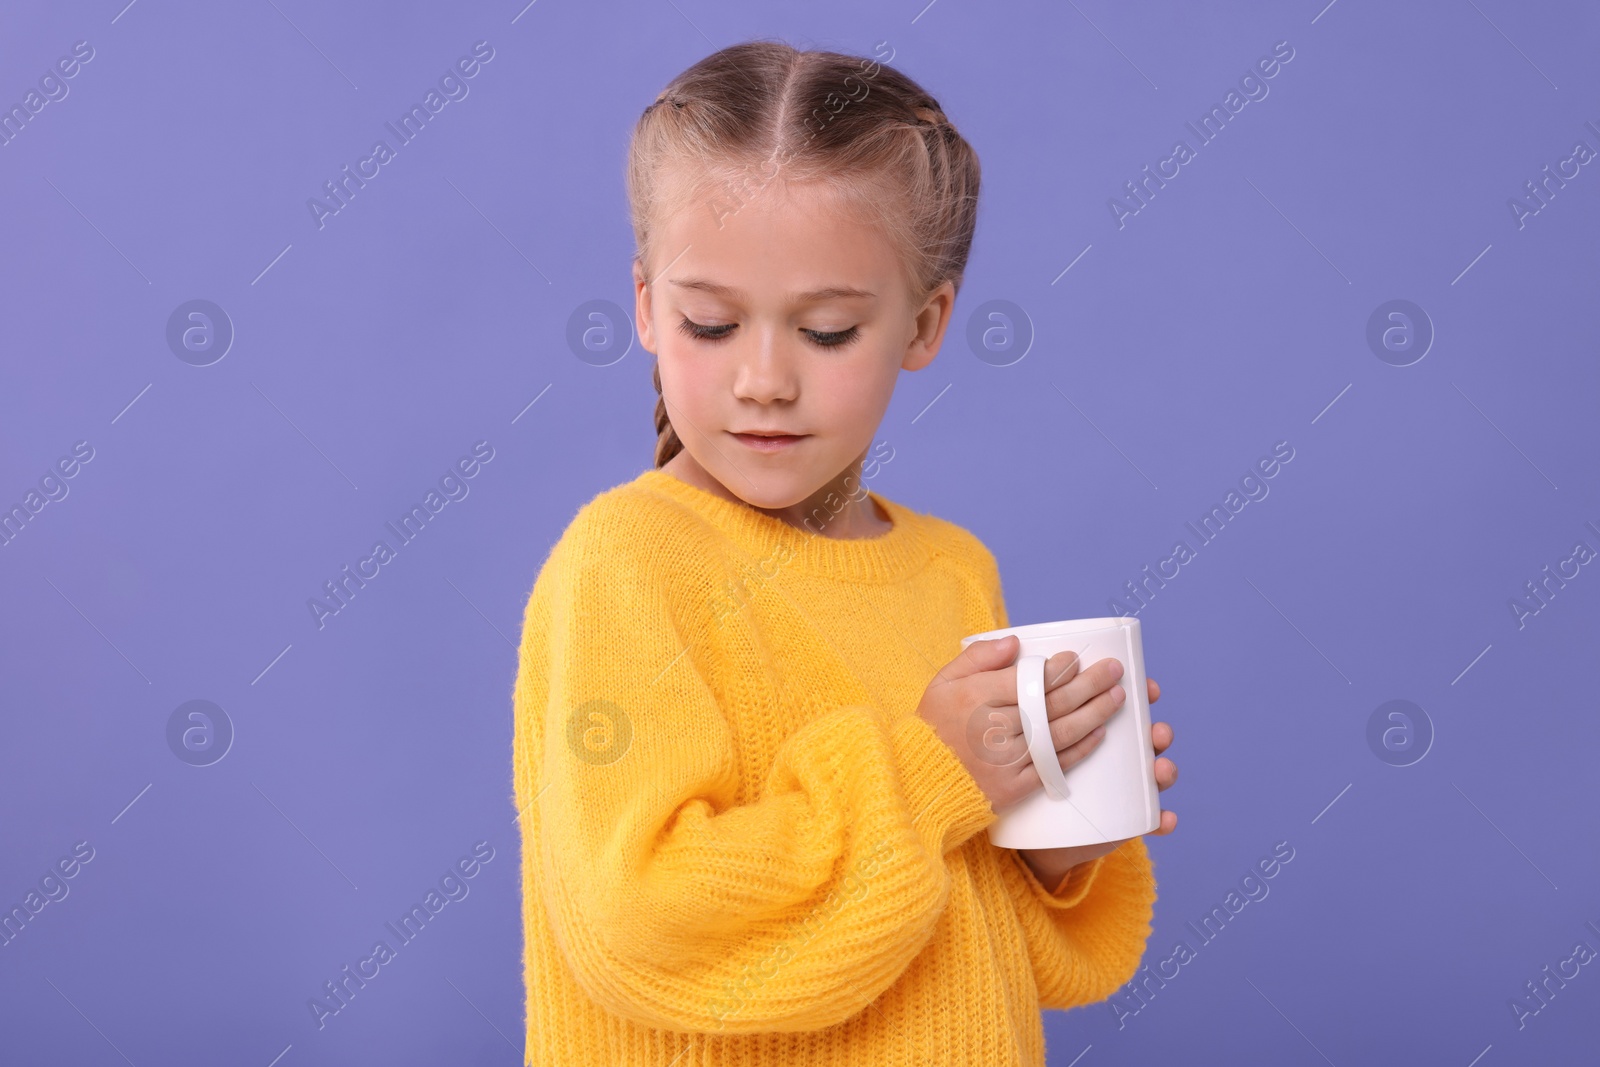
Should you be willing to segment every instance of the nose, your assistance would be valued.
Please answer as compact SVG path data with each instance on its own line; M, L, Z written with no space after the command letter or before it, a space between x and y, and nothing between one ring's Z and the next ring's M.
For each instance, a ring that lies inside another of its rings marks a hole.
M735 396L762 403L793 400L798 393L798 376L791 343L780 333L771 329L759 332L751 331L751 341L739 353L734 385Z

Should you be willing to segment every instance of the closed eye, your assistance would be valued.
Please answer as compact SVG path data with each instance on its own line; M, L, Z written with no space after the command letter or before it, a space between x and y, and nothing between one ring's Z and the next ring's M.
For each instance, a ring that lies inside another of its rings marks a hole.
M852 326L842 331L827 332L804 330L815 342L824 347L833 347L846 345L854 341L859 333L859 327Z
M699 340L713 342L726 338L735 328L737 324L726 324L711 326L696 323L684 316L679 323L680 331ZM841 331L818 331L806 329L800 330L820 347L836 347L851 344L859 334L859 326L853 326Z
M728 324L716 326L707 326L693 322L686 317L681 319L679 327L682 332L698 339L714 341L722 339L734 329L734 324Z

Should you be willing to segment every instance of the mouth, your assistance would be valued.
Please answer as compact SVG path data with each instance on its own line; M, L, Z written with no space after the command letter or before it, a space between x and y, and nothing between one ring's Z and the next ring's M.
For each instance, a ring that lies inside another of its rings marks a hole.
M772 453L783 451L793 447L810 436L803 434L782 434L744 433L730 432L731 436L747 447L759 452Z

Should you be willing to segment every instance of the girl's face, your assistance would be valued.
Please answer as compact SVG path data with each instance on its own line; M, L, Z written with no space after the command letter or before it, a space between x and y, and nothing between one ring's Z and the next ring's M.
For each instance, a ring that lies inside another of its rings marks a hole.
M856 480L901 370L919 370L934 359L950 317L955 288L947 281L918 307L912 307L904 271L883 233L841 210L835 195L819 185L782 185L776 180L747 200L695 200L658 225L653 264L633 265L641 346L656 355L668 413L685 450L668 465L684 480L800 525L832 493L865 504ZM883 522L853 505L828 521L828 536L858 536ZM740 435L753 432L797 434L779 448L762 447Z

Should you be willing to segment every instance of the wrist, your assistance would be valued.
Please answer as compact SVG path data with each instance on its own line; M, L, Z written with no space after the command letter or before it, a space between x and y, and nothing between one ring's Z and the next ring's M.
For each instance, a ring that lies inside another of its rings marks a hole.
M1076 868L1114 850L1116 842L1102 844L1044 849L1020 849L1016 850L1043 887L1051 893L1056 892L1070 873Z
M1049 892L1054 893L1071 871L1080 861L1069 854L1075 850L1069 849L1017 849L1018 853L1042 886Z

